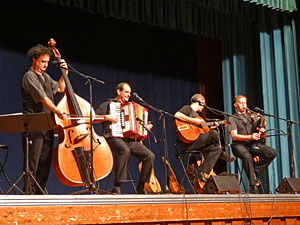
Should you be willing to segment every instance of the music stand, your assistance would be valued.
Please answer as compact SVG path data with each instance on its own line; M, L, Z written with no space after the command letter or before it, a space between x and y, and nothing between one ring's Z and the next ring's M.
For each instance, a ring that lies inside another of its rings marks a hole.
M32 174L32 171L29 171L29 132L38 131L43 131L52 130L56 127L51 113L41 112L43 113L36 113L28 114L16 113L12 114L0 115L0 129L4 134L13 133L24 133L25 137L25 169L19 177L13 184L6 193L7 195L13 188L17 188L22 194L29 194L29 190L28 190L30 186L24 188L25 192L20 189L17 184L25 175L25 178L28 182L28 184L31 184L31 178L43 194L47 194L45 192L38 183Z

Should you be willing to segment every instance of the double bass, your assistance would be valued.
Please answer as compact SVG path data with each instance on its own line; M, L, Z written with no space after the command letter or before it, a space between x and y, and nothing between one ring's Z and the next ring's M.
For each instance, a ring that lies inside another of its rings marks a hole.
M111 172L113 164L113 158L112 153L104 137L97 135L91 126L90 116L91 106L87 101L75 94L70 81L66 73L65 69L60 69L66 85L66 90L57 106L61 111L65 112L74 118L62 119L55 114L55 121L57 125L57 131L59 138L59 143L53 152L53 159L52 161L54 173L60 182L68 186L84 186L91 187L94 181L97 181L107 176ZM54 55L56 61L61 62L61 56L58 50L54 47L56 43L52 38L48 43L49 48L53 51ZM93 146L92 153L91 150L91 146ZM91 114L94 114L93 109Z

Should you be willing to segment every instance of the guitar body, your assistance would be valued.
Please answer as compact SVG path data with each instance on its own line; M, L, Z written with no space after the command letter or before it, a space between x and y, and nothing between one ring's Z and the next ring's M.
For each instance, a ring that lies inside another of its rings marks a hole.
M174 128L177 135L180 139L182 141L185 143L193 143L199 136L199 135L210 131L210 129L203 118L201 117L195 117L202 121L201 123L201 127L199 126L194 125L190 123L175 119L174 124Z
M161 193L161 187L159 182L156 176L155 177L154 169L152 169L152 171L149 183L146 182L144 186L145 189L148 193L155 194ZM139 166L139 170L141 173L142 163L142 162L140 162L138 168Z

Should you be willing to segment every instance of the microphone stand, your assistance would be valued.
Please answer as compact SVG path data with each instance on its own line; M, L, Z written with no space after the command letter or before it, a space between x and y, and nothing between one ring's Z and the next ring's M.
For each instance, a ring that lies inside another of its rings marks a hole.
M148 132L152 135L155 142L156 144L157 140L157 139L155 135L152 131L148 129L144 122L139 118L137 117L136 119L145 130L146 128L147 132Z
M91 193L101 194L102 193L107 193L106 191L102 191L97 189L95 186L95 182L93 174L94 167L93 162L93 109L92 105L93 101L92 102L93 96L92 92L93 88L93 82L95 82L95 81L103 85L105 84L105 82L97 79L95 78L81 73L72 67L67 63L68 65L69 71L71 71L75 73L86 79L85 85L88 84L89 84L89 93L90 113L90 153L88 159L88 163L90 171L89 175L91 182L90 187L89 185L88 190L85 190L77 192L71 193L74 194L79 194L88 191Z
M293 133L292 126L294 124L299 125L299 122L297 122L283 118L273 115L265 113L266 112L260 112L265 116L267 116L272 117L277 119L282 120L287 122L288 132L288 136L290 143L290 154L291 168L292 178L295 178L295 170L294 153L295 155L294 150Z
M166 132L166 123L165 116L168 115L174 118L175 117L171 114L167 112L160 109L154 107L146 102L142 99L138 97L134 96L140 104L152 109L157 112L160 113L160 118L158 119L162 120L162 138L161 138L158 140L163 142L164 157L168 160L168 150ZM165 185L163 191L163 193L169 193L170 191L167 180L167 166L168 165L164 164L164 179Z
M230 116L231 117L241 120L240 119L239 117L238 119L238 117L231 114L229 114L223 111L221 111L217 109L210 107L206 105L202 104L202 106L206 107L207 109L213 113L218 114L219 114L223 115L225 120L228 121ZM229 139L229 132L226 132L225 145L225 150L230 156L230 151L229 146L230 148ZM227 172L230 176L231 174L231 166L230 162L226 162L227 166Z

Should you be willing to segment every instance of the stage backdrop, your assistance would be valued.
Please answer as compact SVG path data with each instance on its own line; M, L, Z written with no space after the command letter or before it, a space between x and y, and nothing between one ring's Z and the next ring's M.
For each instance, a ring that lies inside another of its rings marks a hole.
M30 66L30 61L26 56L26 52L29 48L38 43L46 45L51 36L58 42L56 46L66 61L77 70L82 73L104 81L105 85L93 82L93 103L94 109L106 99L115 96L115 86L120 82L125 81L131 84L133 92L137 92L145 101L157 108L172 114L185 104L189 104L191 96L199 91L198 79L199 71L197 49L199 38L195 36L176 31L162 29L140 24L136 24L110 19L102 19L97 16L97 22L92 15L72 10L63 10L59 8L51 9L34 4L30 7L24 5L26 10L15 9L19 13L23 13L21 19L15 22L8 21L2 25L8 30L7 35L1 37L0 62L0 80L2 87L0 91L1 105L0 114L8 114L22 111L21 93L20 84L23 75ZM13 183L22 172L23 160L23 153L21 145L21 134L6 134L0 133L1 144L9 145L7 161L5 165L5 171ZM175 158L176 154L174 146L176 136L173 130L173 117L166 116L167 139L169 160L179 178L182 174L179 163ZM155 143L151 136L144 142L156 154L155 172L163 187L164 183L164 165L161 158L165 153L161 142ZM89 86L85 84L86 80L74 72L70 72L69 76L75 93L89 101ZM66 194L82 188L69 188L60 183L51 171L47 189L50 194ZM153 131L158 139L162 137L162 122L160 113L149 109L149 116L154 126ZM218 102L214 101L210 104L216 107L222 108L222 90L216 90L207 91L212 99L219 99ZM131 173L136 183L139 175L136 159L132 158L130 168ZM58 80L60 76L59 68L51 64L47 71L54 79ZM39 15L43 14L43 20L34 26L30 24L35 12ZM7 183L1 174L1 187L4 191L8 189ZM107 182L107 178L99 182L101 189L105 189ZM123 191L133 193L132 186L128 183ZM208 44L220 51L215 45L218 41L206 40ZM222 80L216 81L212 73L210 75L219 88ZM95 125L96 132L101 135L101 125ZM0 150L2 162L6 151ZM206 70L205 74L209 73L209 66L203 66ZM59 93L56 97L56 103L60 99ZM62 22L62 17L66 15L66 20ZM17 184L22 188L23 182ZM57 17L51 17L54 13ZM22 35L26 31L28 35ZM202 57L206 56L204 51Z

